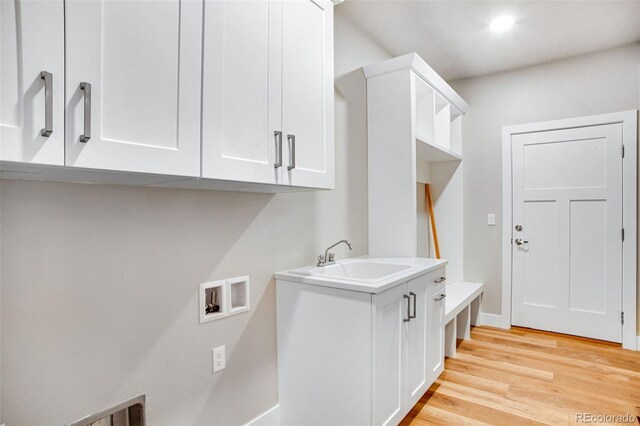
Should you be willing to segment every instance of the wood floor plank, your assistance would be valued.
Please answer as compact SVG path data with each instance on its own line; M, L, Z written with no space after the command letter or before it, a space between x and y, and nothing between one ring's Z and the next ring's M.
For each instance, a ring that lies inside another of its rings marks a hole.
M587 413L602 415L626 415L640 416L640 353L621 349L620 345L577 337L521 328L506 330L481 326L472 329L471 338L459 344L457 357L446 359L444 372L401 424L405 426L412 425L486 424L499 425L557 424L568 425L578 424L576 413Z
M473 335L471 341L465 341L465 345L460 348L460 350L478 348L483 348L493 352L498 351L508 354L520 355L533 360L544 360L551 361L560 365L571 366L589 369L591 371L595 370L607 373L609 372L623 374L640 379L640 368L637 369L625 367L619 367L593 361L588 361L566 356L549 351L541 351L533 350L529 348L515 347L507 345L498 345L494 343L479 340L475 340ZM632 352L634 356L638 356L637 352Z
M536 422L539 421L545 424L558 424L567 421L568 417L564 411L552 406L541 407L532 400L525 403L476 389L467 388L463 386L446 382L440 382L440 387L438 391L443 394L456 398L504 412Z
M492 380L486 378L475 376L462 372L446 369L439 378L446 381L465 385L469 387L487 391L502 395L506 395L509 390L509 384Z

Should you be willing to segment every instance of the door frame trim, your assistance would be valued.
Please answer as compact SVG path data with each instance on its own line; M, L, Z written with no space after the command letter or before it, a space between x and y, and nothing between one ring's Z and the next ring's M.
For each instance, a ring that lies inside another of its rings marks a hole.
M502 248L502 302L501 327L511 328L512 262L512 170L512 136L518 134L611 124L623 123L623 144L625 148L625 157L627 161L623 161L623 210L623 225L625 232L622 257L623 262L622 281L622 306L625 316L622 333L622 345L624 349L639 350L640 338L637 333L637 177L638 109L620 112L558 120L506 126L502 126L502 207L503 211Z

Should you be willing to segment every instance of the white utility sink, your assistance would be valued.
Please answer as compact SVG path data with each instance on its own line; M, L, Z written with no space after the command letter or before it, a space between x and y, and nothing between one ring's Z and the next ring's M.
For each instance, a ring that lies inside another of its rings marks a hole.
M373 293L378 293L399 283L404 282L431 270L445 266L448 261L444 260L417 258L386 258L361 257L341 260L322 267L312 266L281 272L275 274L276 279L292 282Z
M351 261L344 261L326 266L322 267L311 268L308 272L309 275L317 275L338 278L343 278L359 280L378 280L390 276L407 269L411 268L411 265L406 265L387 263L383 263L365 260L355 260Z

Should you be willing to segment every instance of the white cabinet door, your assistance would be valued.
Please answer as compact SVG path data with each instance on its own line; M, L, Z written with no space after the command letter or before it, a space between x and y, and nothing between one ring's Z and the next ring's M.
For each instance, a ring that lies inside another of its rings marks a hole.
M431 383L430 379L432 374L428 367L428 344L427 335L428 329L433 321L433 316L429 317L428 304L429 306L427 289L430 275L424 275L408 282L408 289L410 298L411 318L407 325L407 381L406 386L408 407L413 407L428 389Z
M428 357L428 370L430 377L429 383L433 383L444 369L444 326L443 322L445 307L445 287L439 286L436 291L430 294L427 300L427 310L430 320L427 327ZM433 280L433 273L428 276Z
M297 186L324 188L334 188L334 181L333 66L333 4L326 0L283 1L282 79L282 114L285 151L286 183Z
M202 0L124 1L100 1L66 0L65 5L66 61L66 106L67 110L66 159L67 166L136 172L192 176L200 176L200 111L201 87Z
M204 11L203 104L202 143L202 177L209 178L265 183L279 183L283 166L277 167L276 160L280 158L282 141L281 129L281 95L282 3L264 0L235 2L231 1L206 0Z
M31 0L1 0L0 5L0 160L5 161L33 163L64 166L64 5L62 0L41 1ZM48 73L43 79L42 71Z
M374 356L373 364L374 378L373 425L397 425L405 415L406 399L406 347L406 337L409 297L406 284L402 284L384 292L373 296L374 302Z

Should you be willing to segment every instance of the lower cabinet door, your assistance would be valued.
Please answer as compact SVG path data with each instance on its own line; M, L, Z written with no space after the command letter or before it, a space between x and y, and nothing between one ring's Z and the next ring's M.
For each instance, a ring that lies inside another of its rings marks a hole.
M407 405L409 409L415 405L422 396L428 389L431 383L431 372L428 368L428 352L429 348L428 333L428 329L433 321L429 315L428 306L429 295L427 291L428 283L428 274L412 280L408 283L410 315L411 319L407 324L407 338L406 342L407 348L406 390L407 394Z
M430 295L427 300L428 308L428 314L431 319L428 323L427 332L427 341L429 342L428 353L428 368L430 376L429 382L434 382L444 369L444 326L443 322L445 307L445 287L441 287Z
M406 399L406 328L408 316L408 306L409 298L407 284L403 284L373 296L374 304L374 354L373 360L374 384L373 425L397 425L405 415Z

